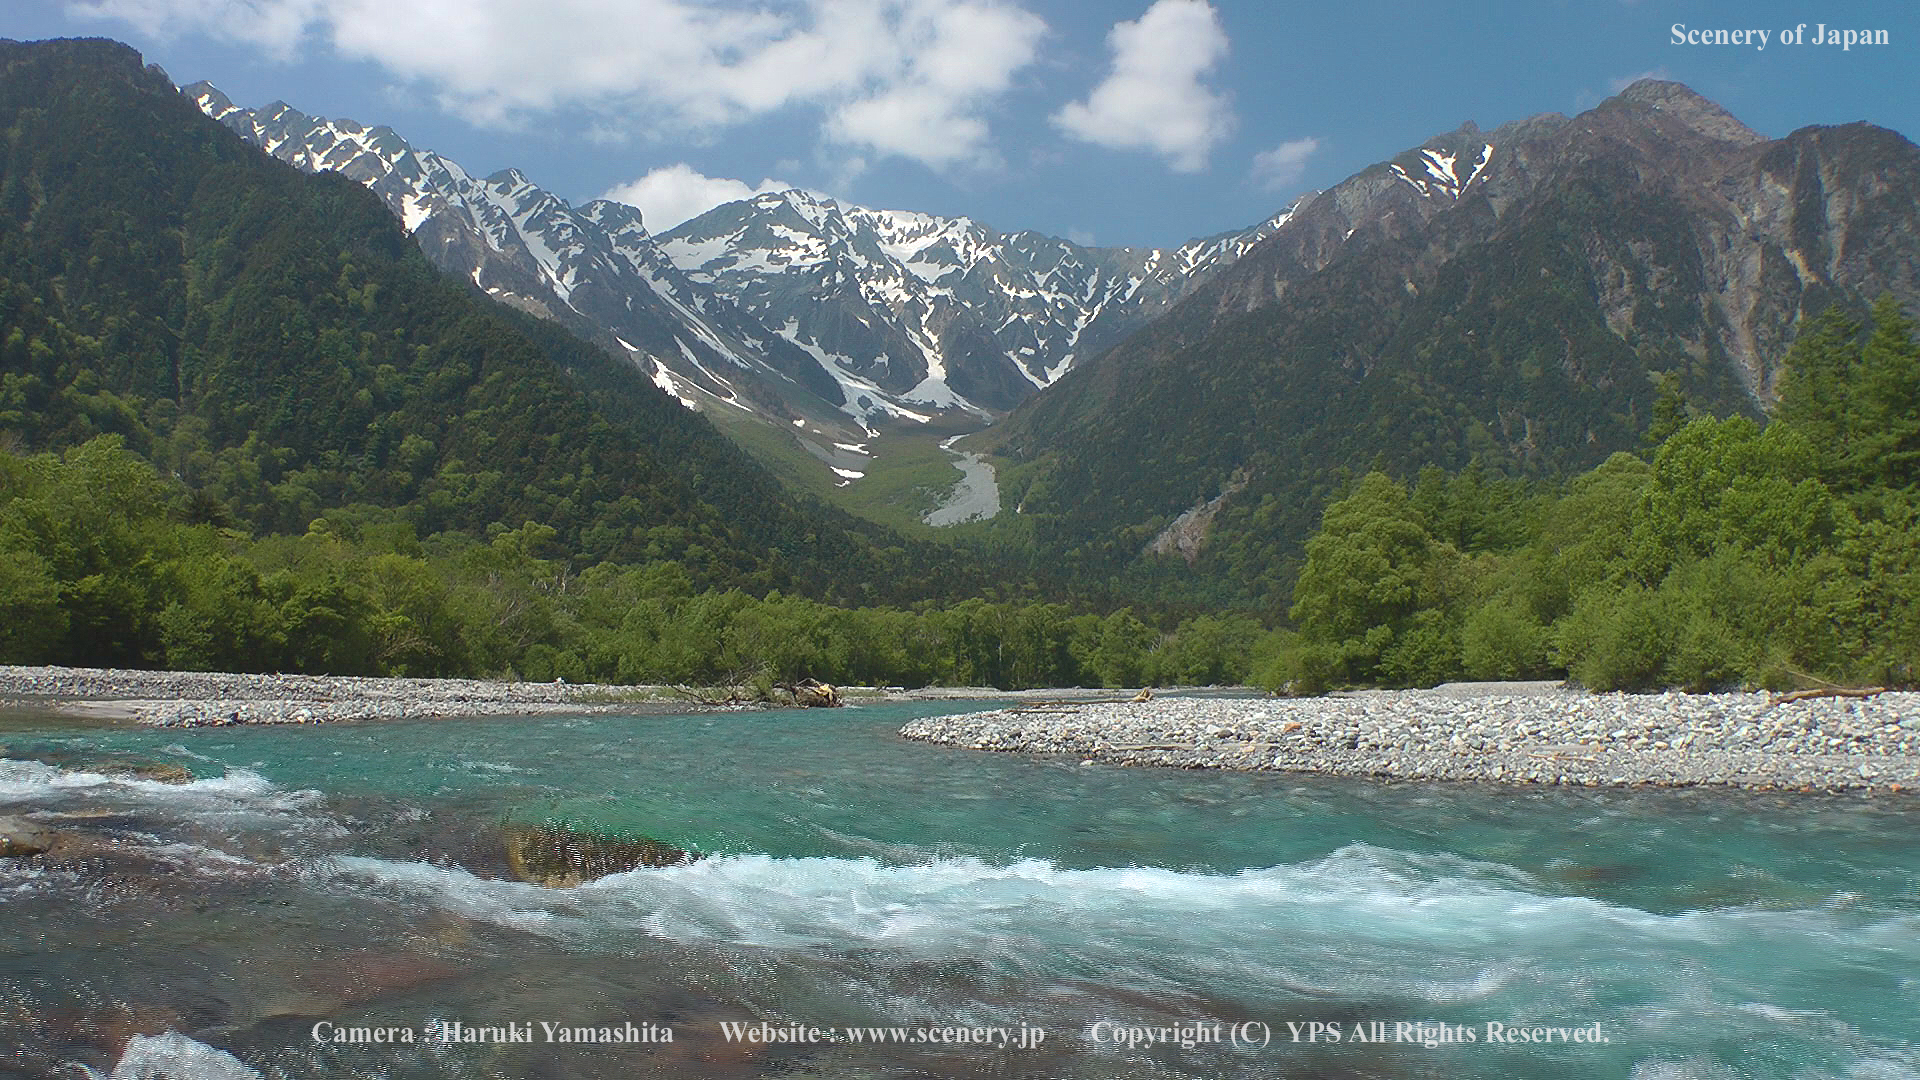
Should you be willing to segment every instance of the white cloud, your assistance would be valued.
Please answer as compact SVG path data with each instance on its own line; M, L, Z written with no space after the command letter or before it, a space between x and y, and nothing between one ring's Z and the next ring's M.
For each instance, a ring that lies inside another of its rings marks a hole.
M1083 102L1070 103L1053 115L1055 124L1074 137L1113 149L1146 149L1165 156L1176 171L1193 172L1204 169L1208 153L1233 127L1233 116L1227 99L1200 81L1227 53L1228 40L1211 5L1203 0L1157 0L1137 21L1116 23L1108 38L1113 55L1112 71Z
M214 0L200 5L188 0L70 0L66 9L74 15L116 19L132 24L148 35L165 39L185 33L204 33L219 40L256 45L285 60L308 34L309 26L322 16L323 0Z
M196 33L262 46L284 56L315 47L375 63L475 123L500 126L570 106L597 112L596 137L604 140L619 128L710 130L799 104L821 109L827 138L876 153L906 157L939 168L989 157L986 111L1034 58L1045 23L1007 0L444 0L73 0L70 11L129 22L156 36Z
M980 4L942 5L914 4L916 9L901 27L907 46L890 85L870 96L838 107L828 119L827 133L837 141L910 158L935 167L989 164L988 131L981 107L1007 90L1015 73L1032 62L1045 24L1029 13L1012 8Z
M1274 149L1258 153L1253 157L1252 174L1254 181L1268 190L1279 190L1295 184L1303 174L1308 159L1320 146L1318 138L1308 137L1282 143Z
M660 234L721 204L752 198L761 193L789 190L795 186L784 181L767 178L754 188L736 179L706 176L683 163L654 169L638 179L615 187L600 197L638 207L642 212L642 220L650 232Z

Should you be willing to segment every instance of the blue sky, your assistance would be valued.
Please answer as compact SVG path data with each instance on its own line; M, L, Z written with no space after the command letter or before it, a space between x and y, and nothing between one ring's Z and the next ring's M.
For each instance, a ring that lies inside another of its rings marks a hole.
M244 106L283 100L305 112L383 124L483 175L510 166L575 203L615 191L642 206L655 227L702 204L776 180L872 206L969 216L1006 231L1027 228L1102 244L1169 244L1254 223L1288 201L1471 119L1485 128L1540 112L1577 113L1644 73L1683 81L1768 136L1819 123L1872 122L1920 138L1920 9L1905 0L1714 3L1673 0L1537 0L1493 3L1291 2L1279 0L616 0L15 0L0 8L0 37L110 36L132 44L182 83L208 78ZM1887 32L1887 46L1781 45L1780 31L1802 24ZM1768 46L1674 44L1673 24L1691 29L1766 29Z

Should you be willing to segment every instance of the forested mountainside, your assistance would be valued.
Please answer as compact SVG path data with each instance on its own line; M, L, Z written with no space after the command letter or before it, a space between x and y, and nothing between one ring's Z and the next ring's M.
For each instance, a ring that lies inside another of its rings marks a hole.
M1285 226L1149 327L1031 400L988 435L1013 463L1006 498L1020 513L1007 528L1096 575L1124 571L1226 600L1284 602L1303 542L1325 500L1372 466L1407 478L1422 466L1481 465L1537 478L1569 474L1640 443L1663 385L1710 412L1759 415L1773 396L1779 363L1803 319L1835 303L1860 313L1883 292L1910 310L1920 297L1920 149L1898 134L1864 124L1806 129L1769 141L1680 84L1646 80L1578 117L1543 116L1485 133L1469 125L1368 169L1305 203ZM1191 509L1205 517L1175 544L1164 530Z
M206 116L132 50L106 40L0 44L0 426L15 451L58 450L113 433L189 492L196 515L260 532L302 532L322 511L362 506L423 536L452 532L478 536L531 521L555 530L557 546L581 562L674 560L700 585L786 588L855 602L967 579L929 545L910 553L885 531L795 500L708 424L619 361L553 325L498 305L432 267L377 197L346 177L306 174L270 159Z

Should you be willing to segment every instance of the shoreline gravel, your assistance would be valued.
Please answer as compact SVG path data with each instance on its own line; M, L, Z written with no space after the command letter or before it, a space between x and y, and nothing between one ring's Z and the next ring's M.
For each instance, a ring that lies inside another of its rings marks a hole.
M1373 691L1308 699L1157 699L1144 703L1037 705L914 720L899 732L906 738L984 751L1077 756L1085 763L1312 773L1376 778L1592 786L1725 786L1758 790L1920 792L1920 693L1885 693L1869 699L1826 698L1776 703L1766 694L1592 694L1545 683L1475 688L1469 684L1414 691Z
M736 711L785 706L705 703L689 699L667 686L516 682L458 679L251 674L0 665L0 706L35 708L73 717L175 727L321 723L498 715L610 713L655 714ZM840 687L849 704L897 701L985 700L1028 701L1061 695L1125 697L1127 691L1005 691L975 687L922 688Z
M386 678L150 671L119 669L0 666L0 701L82 717L131 721L152 726L222 726L240 724L309 723L535 713L683 710L697 708L675 699L667 688L556 683L503 682L463 679Z

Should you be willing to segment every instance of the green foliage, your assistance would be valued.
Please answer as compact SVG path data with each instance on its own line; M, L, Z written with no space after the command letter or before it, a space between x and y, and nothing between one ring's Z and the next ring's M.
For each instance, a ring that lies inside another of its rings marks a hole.
M1459 667L1458 631L1448 603L1461 562L1459 551L1430 534L1427 516L1414 506L1405 488L1377 471L1364 477L1353 494L1328 506L1320 532L1309 540L1290 615L1307 644L1334 646L1354 677L1375 677L1400 685L1431 684ZM1459 518L1469 510L1435 495L1434 506ZM1457 485L1467 502L1477 501L1480 491L1473 483Z
M1882 301L1867 332L1840 311L1819 316L1789 355L1778 417L1764 428L1747 418L1691 415L1675 400L1658 416L1665 435L1650 447L1650 462L1619 453L1543 501L1510 487L1490 489L1476 473L1423 473L1412 497L1385 475L1369 474L1349 497L1328 505L1321 532L1310 539L1292 610L1302 636L1262 678L1267 685L1309 692L1350 681L1410 685L1457 677L1520 678L1563 673L1594 689L1641 690L1672 686L1701 691L1739 685L1792 686L1813 679L1911 684L1920 638L1920 534L1909 448L1920 425L1920 358L1911 321Z
M845 685L988 685L1006 688L1243 682L1271 656L1275 636L1246 615L1197 615L1162 633L1125 609L1102 617L1043 602L993 603L977 597L952 606L848 608L774 590L759 598L741 589L698 589L686 565L667 559L629 566L605 561L576 574L551 525L496 526L485 541L455 531L417 540L410 525L363 512L322 514L298 535L247 536L186 520L190 492L158 475L116 436L100 436L62 454L0 457L0 662L427 676L498 675L622 683L771 684L814 678Z
M1482 680L1503 680L1537 678L1554 670L1550 660L1551 634L1521 598L1507 596L1497 598L1474 609L1466 618L1461 629L1461 669L1469 677Z

